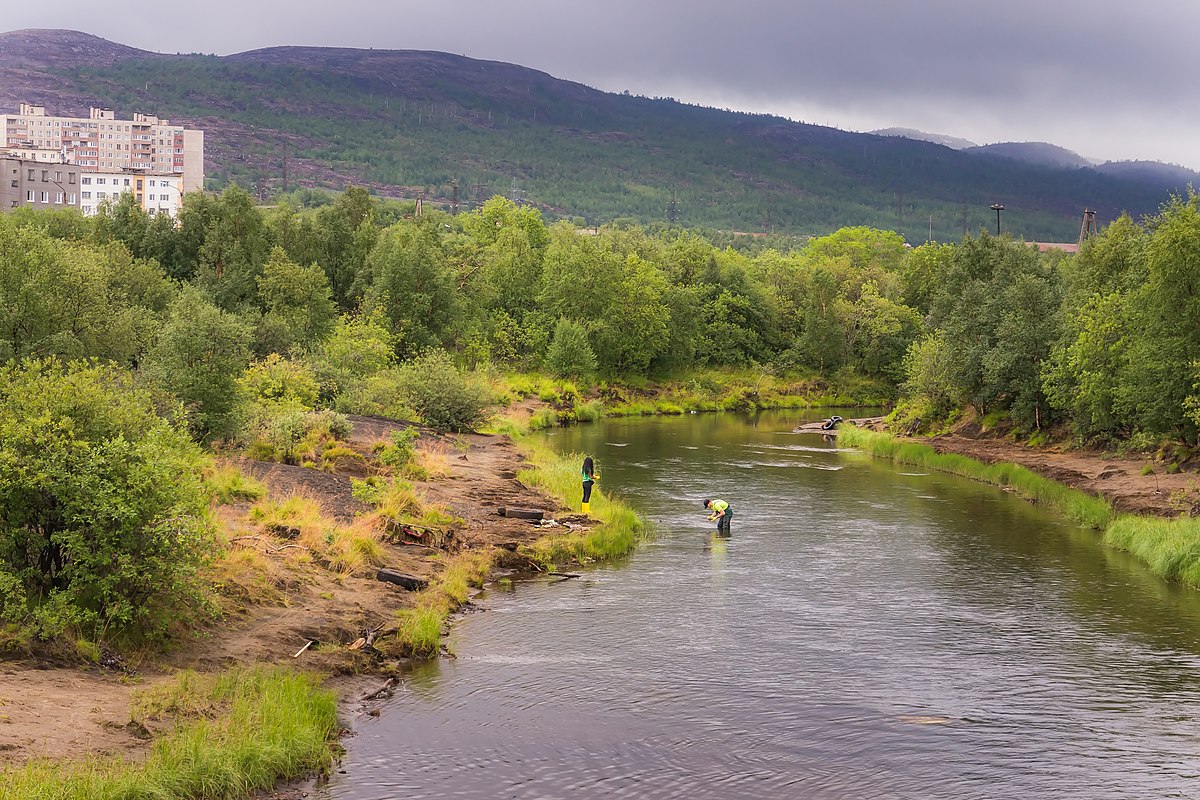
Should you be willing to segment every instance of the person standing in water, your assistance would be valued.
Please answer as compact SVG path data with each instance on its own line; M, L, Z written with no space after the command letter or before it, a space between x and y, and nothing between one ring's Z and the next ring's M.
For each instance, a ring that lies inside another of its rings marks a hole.
M730 536L730 524L733 513L732 508L727 501L719 499L704 499L704 507L712 512L708 520L716 520L717 524L717 533L721 536Z
M590 512L590 497L594 484L597 480L593 458L589 455L584 458L582 466L582 512L586 514Z

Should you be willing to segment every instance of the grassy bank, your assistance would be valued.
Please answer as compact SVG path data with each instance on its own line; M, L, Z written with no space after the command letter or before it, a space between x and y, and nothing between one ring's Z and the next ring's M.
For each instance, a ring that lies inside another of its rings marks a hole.
M927 445L901 441L888 434L873 432L847 425L838 429L839 444L864 450L874 457L889 459L896 462L953 474L1011 489L1018 496L1047 508L1087 527L1103 531L1113 519L1112 505L1105 500L1071 488L1012 463L986 464L961 455L937 452Z
M643 519L625 502L606 493L598 486L593 490L589 514L601 523L589 531L565 535L557 534L546 536L525 549L528 555L547 566L573 562L582 564L612 559L629 553L647 533L647 527ZM580 465L584 456L573 454L560 454L544 444L523 440L520 445L533 467L518 474L519 480L539 488L571 508L577 507L581 491Z
M1131 553L1158 576L1200 589L1200 520L1184 517L1173 519L1126 514L1116 515L1108 501L1066 486L1012 463L988 465L962 455L937 453L927 445L897 440L889 434L872 432L850 426L839 428L839 444L862 449L873 456L901 463L958 475L999 486L1010 487L1018 496L1037 503L1085 526L1103 532L1102 541L1108 546Z
M0 800L234 800L285 781L328 769L334 757L338 727L333 693L320 688L318 678L280 668L239 669L218 675L181 674L176 680L137 696L132 711L133 724L149 727L166 724L168 731L157 739L144 763L114 757L65 762L35 762L23 767L0 770Z
M593 421L603 416L616 417L674 415L693 412L747 411L798 408L882 406L895 391L878 382L851 375L828 379L815 375L779 375L755 370L726 368L699 371L655 381L636 376L608 381L588 382L557 379L545 375L529 373L503 375L494 381L494 388L503 403L509 406L534 396L546 404L528 420L527 427L533 430Z

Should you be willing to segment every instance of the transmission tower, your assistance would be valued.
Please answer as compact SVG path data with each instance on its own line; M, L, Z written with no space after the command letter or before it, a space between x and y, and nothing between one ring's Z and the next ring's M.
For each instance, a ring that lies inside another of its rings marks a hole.
M1096 226L1096 211L1085 208L1083 212L1079 241L1080 246L1086 240L1097 233Z
M678 216L677 198L675 190L672 190L671 198L666 209L667 222L672 225L676 224Z

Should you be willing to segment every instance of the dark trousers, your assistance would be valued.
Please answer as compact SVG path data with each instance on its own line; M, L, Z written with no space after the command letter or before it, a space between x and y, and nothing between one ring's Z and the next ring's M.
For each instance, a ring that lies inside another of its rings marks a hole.
M730 533L730 524L733 513L731 508L727 508L722 516L718 517L717 524L717 530L718 534L728 536Z
M592 491L593 485L593 481L586 481L582 483L583 489L583 498L582 502L587 503L590 501L590 496Z

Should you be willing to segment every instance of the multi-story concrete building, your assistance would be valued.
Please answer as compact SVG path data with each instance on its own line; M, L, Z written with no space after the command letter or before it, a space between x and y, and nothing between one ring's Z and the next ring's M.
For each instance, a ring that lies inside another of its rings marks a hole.
M165 175L129 170L117 172L106 171L91 173L82 173L79 178L79 207L85 215L91 216L97 213L101 203L107 200L115 202L125 193L133 194L140 207L151 215L165 214L171 217L176 217L181 206L182 196L182 177L178 175Z
M179 175L183 192L202 189L204 178L204 131L185 128L153 115L135 113L132 120L118 120L112 110L92 107L89 118L47 116L44 106L22 103L17 114L0 115L3 122L2 151L33 161L74 165L84 172L118 172L124 169L144 170L148 174Z
M81 169L72 164L44 164L11 157L0 156L0 212L21 206L46 209L53 208L76 208L79 204Z

